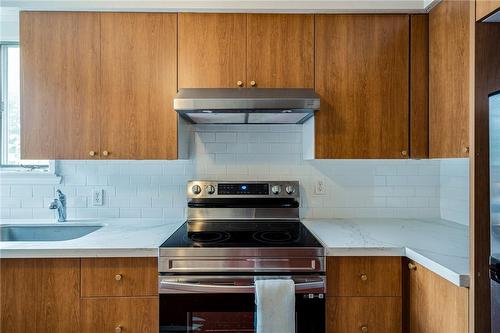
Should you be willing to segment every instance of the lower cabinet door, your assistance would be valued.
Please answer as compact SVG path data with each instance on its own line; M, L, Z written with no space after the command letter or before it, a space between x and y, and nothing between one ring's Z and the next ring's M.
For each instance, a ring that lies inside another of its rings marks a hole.
M402 304L401 297L327 297L327 333L401 333L402 331Z
M158 319L159 321L159 302L157 297L115 297L111 298L86 298L81 300L81 320L82 332L89 333L105 332L118 333L157 333L159 330Z

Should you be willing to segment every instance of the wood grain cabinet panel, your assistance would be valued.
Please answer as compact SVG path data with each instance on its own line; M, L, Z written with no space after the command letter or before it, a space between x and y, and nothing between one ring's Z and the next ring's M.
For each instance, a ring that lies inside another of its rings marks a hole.
M409 289L410 333L432 333L445 332L464 333L468 332L468 289L459 287L447 281L441 277L414 262L410 262L417 268L415 270L411 270L409 276Z
M89 151L99 151L100 79L100 36L99 13L45 12L21 12L20 17L21 88L21 157L25 159L73 159L96 158L89 155Z
M248 82L256 81L255 87L262 88L314 88L314 15L262 14L248 14L247 19L247 78Z
M327 333L357 333L361 332L378 333L402 333L402 309L400 297L327 297Z
M157 279L158 273L157 262L157 258L82 258L81 263L81 293L82 297L112 296L153 296L158 294Z
M0 331L8 333L24 333L28 332L39 333L81 333L79 316L80 308L80 259L0 259Z
M470 52L470 25L474 14L468 1L462 1L444 0L429 12L429 148L429 154L431 158L448 158L469 157L469 136L470 84L471 59Z
M238 88L237 82L241 81L245 86L246 74L246 14L235 14L179 13L179 43L178 47L179 71L178 88Z
M159 303L157 297L142 298L130 297L117 297L115 298L92 298L82 299L81 304L81 314L82 328L81 332L87 333L106 332L154 333L159 332Z
M410 158L429 158L429 152L429 62L428 15L420 14L410 16L410 29L411 33L410 44L410 123Z
M327 296L401 296L402 292L402 264L401 257L328 257L327 262Z
M101 13L102 88L101 93L103 104L101 119L101 149L108 152L106 158L115 159L177 159L177 115L173 108L173 99L177 91L177 62L176 58L177 40L177 15L161 13Z
M315 33L315 85L317 93L321 96L321 110L315 115L315 140L316 158L408 158L409 151L409 15L317 15Z
M494 13L500 10L500 0L477 0L475 1L476 7L476 21L480 21Z

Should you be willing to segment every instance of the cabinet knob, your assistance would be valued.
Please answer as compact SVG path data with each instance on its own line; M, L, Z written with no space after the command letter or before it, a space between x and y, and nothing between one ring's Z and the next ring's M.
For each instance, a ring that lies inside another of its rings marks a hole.
M366 274L362 274L360 277L360 278L362 281L366 281L368 278Z
M408 266L409 270L416 270L417 268L417 266L416 265L412 263L408 263Z
M105 149L102 153L103 156L108 156L109 154L110 153L106 150Z
M91 155L92 157L97 155L98 154L94 151L90 151L89 153L90 157Z
M464 153L469 153L470 149L467 145L466 147L464 147L463 151L464 149Z
M252 80L250 83L250 85L253 86L251 87L256 86L256 81Z
M368 332L368 326L364 325L360 327L361 332L365 333Z
M118 281L120 281L122 278L122 274L116 274L115 276L115 280Z
M122 332L122 327L121 326L117 326L115 329L115 332L118 333Z
M237 80L237 85L238 87L242 87L243 85L243 81L239 80L238 82Z
M409 153L405 150L402 150L401 153L402 156L407 156L408 154Z

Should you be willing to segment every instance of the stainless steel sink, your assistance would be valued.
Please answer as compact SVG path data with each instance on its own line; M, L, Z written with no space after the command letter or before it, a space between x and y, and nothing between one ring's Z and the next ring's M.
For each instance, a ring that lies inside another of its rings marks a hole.
M102 225L84 225L80 224L76 225L62 224L59 225L49 224L12 225L0 225L0 241L61 241L74 239L82 237L102 228Z

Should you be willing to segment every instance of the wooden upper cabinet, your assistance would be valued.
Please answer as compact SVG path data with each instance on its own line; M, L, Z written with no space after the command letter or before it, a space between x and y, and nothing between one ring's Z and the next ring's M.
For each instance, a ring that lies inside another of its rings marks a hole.
M409 142L409 101L409 15L316 15L315 84L316 90L321 97L321 110L315 115L315 134L316 158L408 158Z
M177 115L173 109L173 99L177 91L177 15L161 13L102 13L101 18L101 37L102 81L101 98L103 102L101 117L101 148L103 157L114 159L177 159Z
M215 88L219 87L236 88L239 80L245 85L246 76L245 72L246 42L246 14L213 14L179 13L179 40L178 47L179 71L178 84L179 88Z
M470 73L471 69L470 42L470 24L474 22L474 14L469 1L460 1L444 0L429 13L429 145L429 154L431 158L447 158L468 157L469 143L469 111L471 107L471 83Z
M429 75L428 20L428 14L416 14L410 16L410 29L411 33L410 40L410 158L429 158L429 152Z
M448 332L461 333L468 333L468 289L459 287L446 280L418 264L411 262L417 268L409 272L409 309L410 333Z
M47 12L21 12L20 17L21 86L21 158L26 159L80 159L89 157L89 151L99 151L99 124L100 104L99 100L100 78L99 66L100 58L99 15L95 13Z
M494 13L496 13L499 9L500 11L500 0L477 0L475 1L476 9L476 16L475 16L477 21L480 21Z
M247 19L247 87L253 80L257 88L314 88L314 15L261 14L248 14Z

